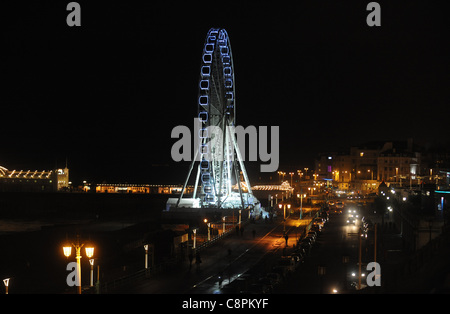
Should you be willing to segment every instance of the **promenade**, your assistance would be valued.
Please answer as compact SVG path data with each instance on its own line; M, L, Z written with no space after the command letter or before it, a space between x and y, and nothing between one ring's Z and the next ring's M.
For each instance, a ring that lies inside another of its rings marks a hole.
M286 246L284 232L288 233L289 237L287 246L290 250L305 228L311 221L312 217L306 214L302 220L292 215L284 221L282 217L273 218L273 221L261 219L254 222L247 221L243 226L244 232L232 232L199 252L201 263L197 265L195 257L191 264L187 258L170 269L136 281L107 292L110 293L155 294L187 294L191 293L204 294L222 293L227 284L235 280L254 267L264 265L271 267L271 263L260 263L269 259L274 259L281 255Z

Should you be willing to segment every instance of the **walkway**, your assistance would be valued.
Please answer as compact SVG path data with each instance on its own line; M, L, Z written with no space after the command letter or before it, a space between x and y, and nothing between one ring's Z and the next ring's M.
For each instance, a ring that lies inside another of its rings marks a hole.
M283 237L283 229L290 230L291 234L291 241L288 246L294 243L295 233L299 236L306 225L312 220L309 216L299 221L298 217L287 220L284 226L283 219L279 217L271 223L260 220L245 225L243 235L234 232L212 245L200 251L202 263L197 265L194 258L191 267L188 260L184 261L171 270L154 275L149 278L145 278L123 288L115 289L113 293L155 293L159 294L184 293L205 293L210 294L219 292L219 275L222 279L222 285L225 285L247 271L266 255L277 251L285 246L285 241Z

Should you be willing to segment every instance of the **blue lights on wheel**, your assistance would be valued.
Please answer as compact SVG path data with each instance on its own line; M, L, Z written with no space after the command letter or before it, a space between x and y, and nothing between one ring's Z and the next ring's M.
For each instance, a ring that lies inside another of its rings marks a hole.
M200 89L204 91L209 89L209 80L201 80L199 84Z
M209 66L202 66L201 71L202 76L210 76L211 71L211 67Z
M213 63L212 62L212 54L208 53L204 53L202 58L204 63L207 64Z
M200 171L202 186L202 190L201 199L204 205L209 205L216 201L216 196L213 190L218 190L219 179L214 176L214 170L217 165L213 163L214 159L211 144L212 146L211 138L209 138L208 127L217 124L219 117L225 114L230 117L233 122L234 114L235 98L233 64L231 48L227 32L223 29L211 28L207 34L202 53L200 73L198 101L198 116L199 120L202 124L198 134L199 144L198 148L200 156Z
M200 122L202 123L206 123L208 120L208 113L206 111L202 111L201 113L200 111L198 117Z
M202 106L207 106L208 104L208 95L202 95L200 96L199 97L199 105Z

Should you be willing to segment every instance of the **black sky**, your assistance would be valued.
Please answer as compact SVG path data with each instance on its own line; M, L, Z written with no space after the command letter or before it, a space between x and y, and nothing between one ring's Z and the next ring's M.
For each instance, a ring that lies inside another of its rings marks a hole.
M402 139L412 137L418 141L445 141L448 136L449 70L448 20L440 1L379 1L382 10L381 27L367 27L367 1L329 1L225 2L171 1L149 2L111 1L105 2L79 1L82 12L82 27L66 26L66 1L12 1L1 9L1 43L2 108L0 164L10 169L47 169L63 165L68 157L72 180L161 183L182 183L190 164L171 162L170 149L176 140L170 137L171 130L178 125L192 126L195 115L200 59L206 33L212 27L224 27L230 36L235 66L237 105L237 124L245 126L280 126L280 170L291 171L312 164L312 158L318 153L373 140ZM248 163L250 175L257 178L259 163Z

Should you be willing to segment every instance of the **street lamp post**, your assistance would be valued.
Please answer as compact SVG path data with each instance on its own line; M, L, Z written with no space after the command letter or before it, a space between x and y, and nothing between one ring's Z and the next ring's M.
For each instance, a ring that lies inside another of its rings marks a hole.
M93 287L93 275L94 263L94 259L92 258L88 260L90 261L89 262L91 266L90 275L90 286Z
M282 209L283 207L284 211L284 215L283 218L284 216L283 223L284 227L283 228L284 232L286 230L285 226L286 216L286 206L287 206L289 210L291 208L291 204L279 204L279 208Z
M146 244L144 245L145 253L145 269L149 268L148 267L148 244Z
M196 233L197 229L193 229L194 238L193 239L193 249L197 248L196 247Z
M5 294L6 294L10 293L8 291L9 286L9 282L10 278L7 278L3 280L4 286L5 284L5 290L6 288Z
M212 240L211 239L210 234L210 227L211 223L209 222L207 223L208 229L208 241Z
M300 194L300 208L299 219L302 219L302 211L303 195L302 189L301 187Z
M207 225L208 229L208 236L207 240L210 241L210 222L208 222L208 221L205 217L204 221Z
M94 247L93 247L89 245L85 245L85 243L80 243L80 240L78 234L76 242L69 245L65 245L63 248L64 255L68 258L71 254L71 250L74 246L76 251L77 268L76 270L77 274L77 278L78 282L76 283L77 287L77 293L81 295L81 263L80 261L82 256L81 255L81 249L84 245L85 247L86 255L88 258L92 258L92 257L94 253Z

